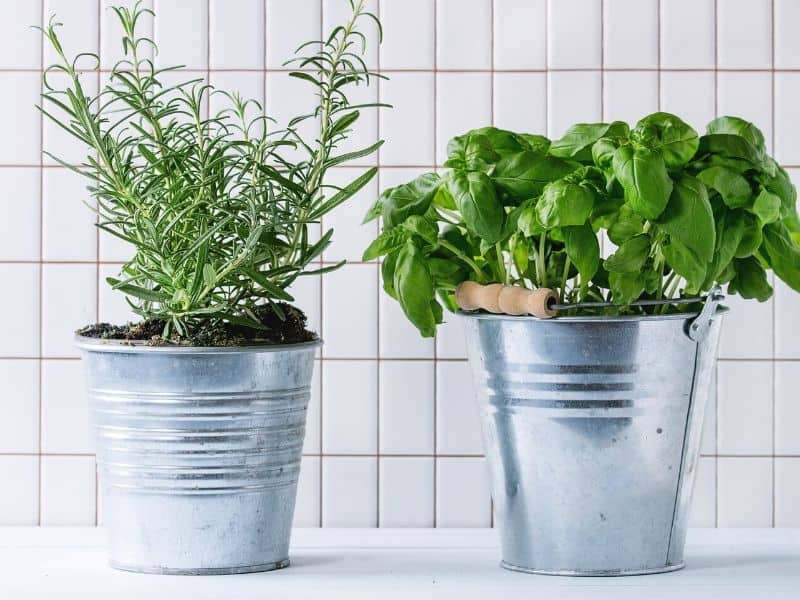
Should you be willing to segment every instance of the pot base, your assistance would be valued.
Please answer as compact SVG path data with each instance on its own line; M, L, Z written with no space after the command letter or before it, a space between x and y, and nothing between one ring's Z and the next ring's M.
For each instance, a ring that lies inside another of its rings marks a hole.
M500 565L508 570L522 573L555 576L590 577L603 577L626 576L645 575L671 572L684 568L685 563L683 562L673 565L668 565L651 569L615 570L545 570L526 567L512 564L505 561L501 561Z
M116 569L124 571L146 574L200 576L205 575L226 575L241 574L272 571L285 568L290 566L290 562L289 557L279 561L258 565L231 567L209 568L197 568L187 569L163 567L141 567L116 563L111 560L108 565Z

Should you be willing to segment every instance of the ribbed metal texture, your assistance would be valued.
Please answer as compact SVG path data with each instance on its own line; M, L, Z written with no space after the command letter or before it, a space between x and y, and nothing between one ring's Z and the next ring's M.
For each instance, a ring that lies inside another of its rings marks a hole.
M86 368L101 486L104 520L109 532L112 565L128 570L165 573L234 573L276 568L288 565L288 545L298 479L316 343L276 348L242 348L234 349L125 347L83 341L79 343Z
M502 541L504 567L533 572L587 575L607 575L658 572L682 567L683 546L712 364L716 351L720 319L716 317L708 335L698 344L685 335L691 316L608 318L562 318L550 320L465 314L467 342L483 424L485 447L492 474L494 504Z

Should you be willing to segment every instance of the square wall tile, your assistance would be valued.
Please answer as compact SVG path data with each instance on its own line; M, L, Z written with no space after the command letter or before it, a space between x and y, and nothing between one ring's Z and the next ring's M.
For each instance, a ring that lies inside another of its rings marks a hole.
M378 265L368 264L349 264L332 273L327 274L323 282L323 306L324 316L322 332L325 343L324 356L336 358L365 358L375 356L377 351L377 307Z
M715 10L716 0L671 0L661 3L661 68L713 68L715 64Z
M183 65L190 69L201 70L207 68L209 49L208 42L209 24L208 5L210 0L154 0L154 9L156 16L154 25L155 39L158 49L155 59L159 67Z
M321 0L293 0L289 2L282 0L266 0L266 66L271 69L282 68L285 62L293 57L296 49L306 41L320 38L321 30Z
M437 424L437 452L441 454L475 454L479 455L483 453L479 409L474 395L472 378L468 362L438 362L436 366L437 370L436 384Z
M549 79L548 92L548 137L559 139L569 127L576 123L598 122L602 119L601 110L601 74L597 72L548 72Z
M400 2L393 0L380 0L380 16L383 28L383 39L380 49L380 61L381 69L432 69L434 65L434 23L435 3L428 0L404 0Z
M434 458L380 457L380 518L379 527L410 527L427 528L433 526L434 518Z
M58 358L79 356L73 340L75 330L87 324L96 322L97 288L96 266L91 264L43 264L42 294L43 298L42 311L42 352L44 356Z
M800 20L800 4L794 0L774 0L775 15L774 19L775 29L774 33L775 55L775 68L800 68L800 36L797 36L796 25Z
M0 69L39 69L41 65L41 42L42 38L40 32L31 29L31 26L40 25L42 20L42 7L40 2L14 2L3 5L4 17L0 22Z
M546 68L546 56L547 0L502 0L494 2L494 68L505 70L541 70Z
M783 164L800 165L800 113L796 110L800 100L800 73L792 72L780 72L775 74L775 159Z
M302 457L293 523L293 527L320 527L320 508L321 504L320 491L320 457Z
M93 456L42 456L41 524L48 526L89 526L95 524L96 504L96 475L95 460Z
M775 453L800 455L800 436L798 429L800 422L800 401L798 401L798 390L800 390L800 362L776 362L775 367Z
M445 528L452 527L489 527L491 523L491 500L487 467L483 458L443 458L437 458L436 485L436 526Z
M604 113L602 117L603 121L621 120L627 122L632 126L642 118L647 115L658 111L659 104L658 83L658 74L654 72L611 71L603 73L604 81L603 91L604 95Z
M378 221L362 224L365 215L378 197L378 175L356 194L322 218L323 231L334 229L332 243L323 254L324 261L334 261L347 260L353 262L360 262L364 251L378 234ZM325 191L326 197L330 198L357 178L363 175L368 168L335 168L330 170L324 184L330 187Z
M322 527L375 527L377 523L377 457L323 457L322 462Z
M58 30L58 35L65 54L71 60L78 54L86 52L97 54L98 52L100 6L97 0L43 0L44 20L46 24L52 15L56 15L58 21L65 25ZM45 51L44 58L47 65L55 63L60 60L55 50L46 42L44 46ZM87 56L78 61L77 66L81 68L93 69L96 65L94 60Z
M701 136L705 131L706 125L715 118L715 79L713 71L687 72L671 72L665 71L660 74L661 80L660 85L661 93L660 104L661 110L678 115L696 130Z
M659 23L658 0L607 0L603 3L604 13L603 17L604 29L604 68L658 68L658 35Z
M375 454L377 450L377 409L378 405L377 382L377 361L325 361L322 376L322 451L327 454Z
M121 291L112 289L111 285L105 280L109 277L119 278L120 269L118 265L101 264L99 268L98 293L98 322L104 322L119 325L131 322L141 321L142 317L136 314L127 302L126 297Z
M381 289L379 300L380 311L379 324L380 342L379 347L380 355L385 358L399 359L408 358L433 358L434 350L434 341L430 338L423 338L418 331L408 320L399 303Z
M494 123L497 127L514 131L544 134L547 129L547 84L546 73L496 73L494 80L493 107Z
M491 76L487 73L439 73L436 82L436 123L437 163L441 165L446 159L446 148L449 140L472 129L492 125Z
M265 82L265 74L260 72L236 70L238 71L218 71L209 73L209 81L218 90L230 93L239 93L243 99L256 100L263 108L264 104ZM233 105L226 95L219 93L211 95L209 102L211 114L217 114L221 111L230 109ZM260 113L255 106L251 106L248 114L249 118L254 118ZM254 129L254 135L262 133L257 125Z
M597 0L548 0L548 67L552 69L567 68L599 68L601 64L601 3Z
M467 359L467 353L465 335L462 324L459 318L455 313L444 312L444 322L437 327L436 338L435 338L437 357L445 359Z
M0 281L14 282L15 294L0 294L0 357L35 357L39 355L40 341L39 308L40 264L0 264Z
M753 358L772 358L773 332L773 313L772 306L774 298L762 303L752 300L745 300L737 295L726 296L725 303L731 310L726 315L723 321L719 349L719 358L738 358L742 359Z
M210 69L226 68L239 69L243 68L260 69L264 67L265 49L265 5L264 0L239 0L235 2L220 0L209 0L209 51Z
M39 259L40 229L40 175L38 169L28 168L0 168L0 189L4 190L0 203L4 215L0 222L0 261L34 261Z
M769 383L772 378L772 364L768 362L736 362L720 362L718 366L718 451L722 454L771 454L773 441L772 389Z
M775 463L775 527L800 527L800 458L776 458Z
M695 481L689 525L691 527L715 527L716 523L716 463L713 457L700 457Z
M0 495L0 526L34 526L38 524L39 504L39 456L6 456L0 455L0 480L14 483L10 485L5 485L3 491Z
M380 366L380 453L385 454L433 454L434 437L434 385L435 373L433 361L381 361Z
M39 165L41 152L40 136L42 115L33 107L42 103L40 73L20 72L0 72L0 88L12 93L5 93L0 98L0 112L5 115L12 115L15 117L4 120L3 136L0 142L0 165Z
M772 68L772 10L773 0L722 0L717 3L718 22L718 65L723 68Z
M39 366L36 360L0 360L0 379L4 385L3 399L0 403L0 453L38 453L39 431Z
M123 6L132 10L137 0L100 0L100 46L101 66L105 69L111 69L119 61L125 59L125 54L122 42L123 30L117 15L111 7ZM154 20L153 15L144 12L137 21L137 31L139 35L152 39L154 34ZM139 58L153 59L153 49L150 44L141 44L138 49ZM141 8L152 9L154 0L143 0Z
M321 451L321 440L320 438L322 426L321 417L321 390L322 372L324 365L321 361L316 361L315 364L310 385L311 389L311 393L307 410L304 444L303 449L303 454L319 454Z
M86 204L95 205L87 188L91 181L65 168L43 169L42 190L42 235L43 239L42 252L44 260L59 261L94 261L97 256L97 229L95 225L98 216Z
M736 115L754 123L763 133L765 137L767 150L771 152L773 136L772 127L772 75L767 72L747 72L743 73L733 72L719 72L718 77L718 115Z
M322 0L322 39L326 39L334 27L347 25L352 15L350 3L337 0ZM368 18L364 18L358 22L358 29L366 36L366 53L362 57L369 69L376 69L378 64L379 31L374 21ZM365 10L378 16L379 4L378 0L365 0ZM361 53L361 43L357 47L357 51Z
M380 130L382 138L387 141L380 151L382 165L433 165L435 161L434 154L434 75L430 73L413 73L392 73L390 79L380 83L380 102L391 104L394 108L380 111Z
M719 457L718 462L718 527L772 527L772 458L728 457Z
M436 18L437 68L445 70L450 69L491 69L491 44L492 0L437 0L436 5L437 14Z
M775 277L775 294L774 298L775 308L775 358L800 358L800 338L797 334L800 329L800 295L781 280Z
M42 368L42 451L46 453L73 454L88 454L94 451L91 429L87 394L82 362L77 360L43 360Z

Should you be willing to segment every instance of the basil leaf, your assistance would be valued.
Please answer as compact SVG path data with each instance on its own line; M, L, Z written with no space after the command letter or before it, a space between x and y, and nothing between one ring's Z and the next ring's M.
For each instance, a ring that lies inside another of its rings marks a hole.
M608 272L608 284L612 294L612 301L616 304L627 305L638 299L645 289L645 279L641 272Z
M635 212L648 219L655 219L661 214L666 206L672 191L673 184L667 172L663 158L655 151L644 148L635 148L628 145L619 147L613 157L613 170L614 174L624 189L625 199L631 206Z
M750 185L744 177L737 173L725 167L719 166L714 166L699 172L697 176L706 186L715 190L719 193L725 204L731 208L738 208L749 204L752 196L752 191Z
M568 226L563 228L566 254L579 271L582 285L586 285L595 274L599 266L600 260L599 242L593 228L587 223L577 226Z
M732 159L748 163L754 168L765 172L771 175L775 175L776 169L767 159L764 150L755 146L749 141L740 135L724 133L711 133L701 137L698 152L699 157L706 154L717 155L723 159Z
M609 123L585 123L577 124L569 128L562 138L552 142L549 151L552 156L570 158L584 162L592 160L592 147L600 138L607 137L627 138L629 131L628 125L620 121Z
M588 187L575 183L571 183L564 180L560 180L546 185L541 197L536 204L536 213L538 221L545 229L552 229L557 227L576 226L584 224L591 214L595 199L595 195Z
M721 274L731 263L742 240L745 227L745 222L740 211L729 211L723 207L715 217L715 226L716 232L715 247L711 263L707 270L706 278L703 284L703 289L710 289Z
M695 252L677 238L671 238L668 243L664 243L661 247L666 263L675 271L685 279L687 283L687 290L691 293L696 293L701 289L707 273L707 264L698 257Z
M774 223L765 226L763 230L764 240L763 246L771 267L778 276L793 289L800 292L800 246L794 243L786 226L780 223Z
M447 148L448 159L443 166L457 169L478 170L485 170L499 159L499 155L494 150L488 137L484 135L477 130L473 130L464 135L455 137L449 141Z
M713 120L707 125L706 132L709 134L731 134L739 136L745 139L757 149L765 149L765 139L762 132L753 124L741 118L730 116L722 116Z
M678 239L695 253L701 262L706 263L710 262L714 253L715 239L715 226L714 217L705 186L697 179L689 175L681 175L674 183L673 190L666 208L662 214L656 222L660 228L670 234L672 239Z
M616 251L604 261L604 267L610 273L631 273L640 272L650 254L651 240L649 234L641 234L633 237L623 243Z
M362 256L362 261L367 262L394 251L398 249L404 245L408 236L405 230L398 228L393 228L389 229L384 229L375 240L373 240L364 252Z
M501 238L505 219L505 212L502 206L498 201L491 181L488 176L481 172L472 172L454 171L448 182L449 189L463 218L468 231L490 243L495 243Z
M398 253L393 278L393 287L397 294L397 298L406 316L419 330L423 337L431 337L435 334L436 320L431 307L431 302L434 298L434 284L426 260L417 246L410 239Z
M623 205L619 210L615 218L607 230L607 234L610 240L618 246L635 236L643 232L644 220L627 205Z
M770 285L767 279L767 275L765 270L756 258L751 257L744 259L736 259L733 264L734 265L735 275L728 285L728 293L738 293L742 298L749 299L757 299L760 303L767 300L773 295L773 289Z
M683 166L690 161L695 154L699 146L699 138L697 132L686 123L674 115L663 112L657 112L646 117L639 121L633 131L638 132L648 131L652 136L650 147L660 152L668 168L675 168Z
M757 216L762 223L767 224L775 222L780 218L781 206L781 199L776 195L763 188L756 198L750 211Z
M530 151L525 151L504 156L497 164L492 175L493 182L500 188L521 199L527 199L539 195L547 183L558 180L576 169L578 165L555 157L543 155Z
M551 141L547 137L536 134L519 134L519 138L525 142L530 150L536 153L545 154L547 153L551 145Z
M426 173L407 183L390 189L382 202L381 212L385 226L391 228L401 223L411 215L422 215L428 210L441 182L439 175L435 173Z
M745 258L756 253L762 243L763 238L761 222L754 215L742 211L739 217L744 224L742 237L736 252L736 258Z

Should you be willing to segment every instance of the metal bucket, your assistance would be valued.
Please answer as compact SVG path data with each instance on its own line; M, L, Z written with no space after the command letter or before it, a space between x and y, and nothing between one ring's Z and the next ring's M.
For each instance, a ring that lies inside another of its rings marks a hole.
M224 348L150 347L78 338L87 378L101 488L104 523L108 531L111 566L124 570L168 574L224 574L265 571L289 565L288 553L315 351L320 342L281 346Z
M709 316L702 324L695 314L631 317L567 317L554 320L464 313L468 350L482 419L485 448L492 477L494 507L502 544L502 567L530 573L597 576L647 574L674 570L683 567L683 551L701 438L703 418L718 342L722 308L706 306L702 313Z

